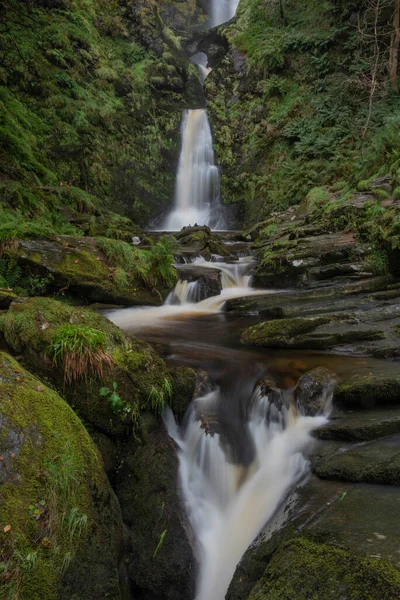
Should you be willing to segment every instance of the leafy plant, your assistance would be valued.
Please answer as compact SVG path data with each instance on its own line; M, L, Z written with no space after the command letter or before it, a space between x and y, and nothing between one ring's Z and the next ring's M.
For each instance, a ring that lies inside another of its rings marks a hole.
M9 260L2 258L0 261L0 287L7 287L14 288L18 283L20 281L22 272L20 267L13 260Z
M114 413L118 413L122 411L124 407L124 404L122 399L119 395L117 391L117 383L113 381L113 386L111 390L106 387L102 387L99 392L100 396L107 398L110 404L111 409Z
M151 403L151 407L155 412L162 413L165 407L166 402L171 399L173 392L172 384L169 378L164 378L163 384L159 387L152 385L149 394L149 399Z

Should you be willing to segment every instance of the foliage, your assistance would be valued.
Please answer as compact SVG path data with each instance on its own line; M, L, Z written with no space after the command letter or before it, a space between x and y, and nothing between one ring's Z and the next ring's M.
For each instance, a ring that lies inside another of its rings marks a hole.
M96 377L103 378L104 368L112 366L112 359L106 352L105 348L106 344L106 335L103 331L95 329L82 325L77 325L67 324L56 328L52 334L51 342L46 349L47 354L51 357L56 365L62 365L64 370L64 380L66 384L84 378L86 379L89 372Z
M171 399L173 391L171 381L166 377L159 387L152 385L149 394L149 400L151 403L151 407L154 412L162 413L164 409L167 402Z
M102 387L99 391L100 396L107 398L111 406L111 410L116 413L121 412L124 406L123 400L119 395L117 389L118 386L116 382L113 382L112 390L106 387Z
M119 266L114 273L114 280L121 285L125 285L129 281L129 277L133 277L133 281L140 282L152 289L162 286L171 288L175 282L177 277L175 269L173 265L174 261L174 257L173 252L176 246L175 240L163 235L158 241L149 240L150 246L150 250L139 249L126 242L118 240L113 240L106 238L97 238L97 244L111 263Z
M332 0L302 2L298 0L242 0L239 5L237 19L223 30L230 43L230 52L207 79L205 84L213 126L217 158L222 170L222 196L229 201L239 202L241 211L248 223L261 220L275 210L281 210L303 201L312 188L330 189L340 183L341 188L354 189L358 182L389 173L395 178L399 165L400 96L392 90L388 74L389 49L393 25L393 4L388 0L370 3L372 9L366 10L363 3L344 3ZM238 51L245 60L239 71L233 61ZM378 6L378 28L375 36L374 5ZM375 73L374 66L378 60L379 68Z

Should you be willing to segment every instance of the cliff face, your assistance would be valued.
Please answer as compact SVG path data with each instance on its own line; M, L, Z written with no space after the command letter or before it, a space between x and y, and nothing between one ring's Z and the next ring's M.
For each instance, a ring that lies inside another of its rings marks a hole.
M0 3L2 25L0 31L1 62L0 77L0 102L2 150L0 154L1 204L3 220L18 219L18 214L41 220L60 233L73 232L60 212L75 222L79 214L92 215L111 210L127 215L139 224L145 224L172 197L179 140L179 128L182 108L203 103L202 92L195 67L188 62L182 50L179 37L167 26L168 22L178 33L186 21L188 27L202 20L201 11L194 0L183 4L178 2L81 0L31 1L7 0Z
M274 210L284 209L303 200L309 191L316 186L326 186L334 191L343 190L343 195L354 189L359 181L373 176L390 174L394 186L398 185L399 117L400 106L396 78L393 2L365 2L333 0L323 2L291 0L241 0L235 20L219 30L229 44L228 52L206 80L206 92L218 159L222 172L222 190L225 201L238 203L248 223L259 220Z

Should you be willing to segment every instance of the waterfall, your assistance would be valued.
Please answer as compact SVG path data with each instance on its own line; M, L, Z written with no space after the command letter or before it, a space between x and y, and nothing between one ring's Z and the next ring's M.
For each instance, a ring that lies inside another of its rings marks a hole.
M164 227L165 231L179 231L183 226L191 224L214 226L216 215L211 213L211 208L216 208L219 194L219 173L214 161L213 142L206 110L202 109L185 111L182 126L182 147L179 161L176 185L175 204L174 209L167 218Z
M183 305L188 304L195 303L199 301L201 289L200 288L200 284L196 281L190 282L183 280L178 280L178 281L175 287L170 293L166 299L164 305L170 306L171 305Z
M239 0L211 0L211 27L215 27L219 25L228 21L233 18L236 12L237 7L239 3Z
M246 449L248 459L244 461L235 460L235 436L224 435L224 431L207 433L206 428L198 418L197 414L206 412L209 406L212 416L218 413L218 406L228 404L231 412L235 403L229 404L230 399L215 391L195 401L184 429L180 430L171 412L167 413L165 419L170 436L174 438L178 446L180 483L185 507L197 542L197 549L200 571L198 579L196 600L224 600L229 585L237 565L245 551L272 516L289 491L307 472L308 463L303 453L311 442L310 432L327 421L325 416L307 417L297 414L294 402L289 410L278 406L258 389L251 400L248 418L241 425L230 412L227 431L234 432L238 446Z

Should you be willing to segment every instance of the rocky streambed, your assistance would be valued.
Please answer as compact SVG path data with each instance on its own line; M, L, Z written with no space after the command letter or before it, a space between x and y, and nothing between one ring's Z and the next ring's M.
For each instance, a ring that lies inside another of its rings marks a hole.
M400 598L400 530L397 517L400 503L400 407L398 279L395 272L377 273L365 263L369 252L349 232L318 235L314 232L288 241L281 253L278 272L275 261L256 265L254 281L269 287L264 294L228 299L221 312L169 317L168 321L137 329L136 316L123 332L89 304L95 300L122 302L110 260L88 239L78 243L66 237L21 243L15 261L52 272L51 297L22 298L7 288L1 316L0 405L1 433L0 486L3 590L17 589L22 600L62 598L184 600L193 597L196 574L195 541L183 509L177 483L178 463L175 444L167 434L160 413L167 402L181 421L193 396L201 396L217 384L233 391L237 380L246 380L250 391L262 381L263 389L278 401L291 395L309 415L318 412L320 400L333 385L333 410L328 424L315 431L308 477L285 497L278 511L240 562L228 593L228 599L327 598L336 595L351 599ZM223 236L202 229L183 231L178 237L181 281L199 282L204 299L220 292L222 277L218 262L233 263L252 249L241 233ZM99 331L98 358L82 377L74 377L65 361L52 352L65 328L87 336ZM77 264L84 269L90 252L103 275L89 267L79 283ZM218 424L218 415L208 414L203 423L211 433ZM207 264L182 264L198 255L212 261ZM123 303L139 290L127 289Z

